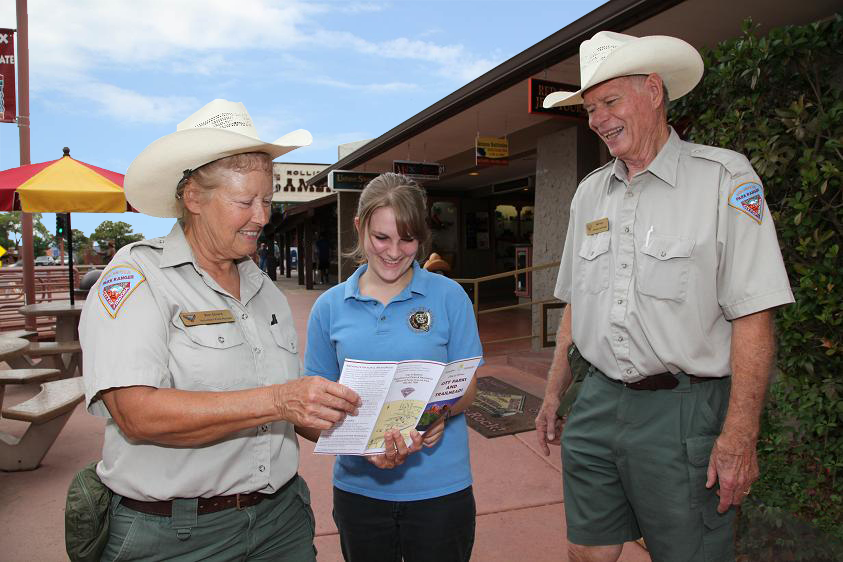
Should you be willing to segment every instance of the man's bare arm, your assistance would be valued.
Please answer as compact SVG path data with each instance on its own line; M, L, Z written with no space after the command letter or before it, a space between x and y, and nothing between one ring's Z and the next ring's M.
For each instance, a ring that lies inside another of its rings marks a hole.
M547 457L550 453L548 444L558 444L561 433L561 421L557 416L557 411L562 397L571 385L573 379L568 357L568 350L572 343L572 335L571 306L569 303L564 310L556 337L556 346L552 363L550 368L543 402L540 411L536 418L536 435L539 446Z

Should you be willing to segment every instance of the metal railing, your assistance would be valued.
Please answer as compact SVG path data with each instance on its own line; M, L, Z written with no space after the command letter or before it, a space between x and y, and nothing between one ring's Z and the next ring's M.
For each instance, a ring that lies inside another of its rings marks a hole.
M476 278L453 278L460 284L472 286L473 306L476 320L479 320L479 315L521 308L531 308L537 306L542 306L542 330L541 339L542 347L554 346L556 341L547 342L548 335L555 336L555 334L548 333L547 310L558 308L564 305L555 298L529 301L517 304L479 310L480 296L480 283L511 277L515 283L518 275L551 268L559 268L560 262L556 261L489 275ZM528 335L496 339L482 342L485 344L502 343L533 338L532 332Z

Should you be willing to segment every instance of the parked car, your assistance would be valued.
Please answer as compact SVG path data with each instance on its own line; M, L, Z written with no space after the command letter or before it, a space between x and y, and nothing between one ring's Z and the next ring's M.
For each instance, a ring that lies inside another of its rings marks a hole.
M56 265L56 262L52 256L42 256L44 255L35 257L34 262L34 266L49 266Z

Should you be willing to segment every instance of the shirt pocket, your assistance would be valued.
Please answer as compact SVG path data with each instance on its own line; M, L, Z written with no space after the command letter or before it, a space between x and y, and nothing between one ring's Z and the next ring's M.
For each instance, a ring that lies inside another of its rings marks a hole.
M594 235L586 236L581 245L579 252L579 286L581 291L586 293L597 294L608 288L609 284L609 268L610 256L609 252L611 237L611 233L607 231Z
M671 236L654 236L650 237L649 244L641 248L637 280L638 291L642 294L661 299L683 302L686 297L692 257L695 241L691 239Z
M280 323L270 325L270 332L276 344L282 348L293 354L298 354L298 348L297 335L295 329L291 326L284 326Z
M271 377L272 382L282 383L298 378L301 374L301 362L298 353L298 340L296 331L293 326L281 322L270 326L270 333L275 344L275 348L270 351L267 358L273 366Z
M173 321L176 329L172 352L174 361L182 366L183 373L195 389L228 390L248 388L255 386L254 366L239 326L235 323L226 323L190 326L185 326L177 316Z

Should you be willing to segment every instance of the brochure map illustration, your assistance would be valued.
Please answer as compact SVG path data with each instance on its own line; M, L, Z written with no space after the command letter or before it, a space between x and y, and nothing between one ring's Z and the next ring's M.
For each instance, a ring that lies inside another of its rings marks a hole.
M323 454L372 455L384 452L384 433L391 429L398 429L407 442L412 428L423 433L464 395L482 358L474 357L446 363L424 360L410 360L398 362L378 362L346 359L338 382L354 390L360 395L362 403L357 416L348 416L332 429L322 432L313 452Z

